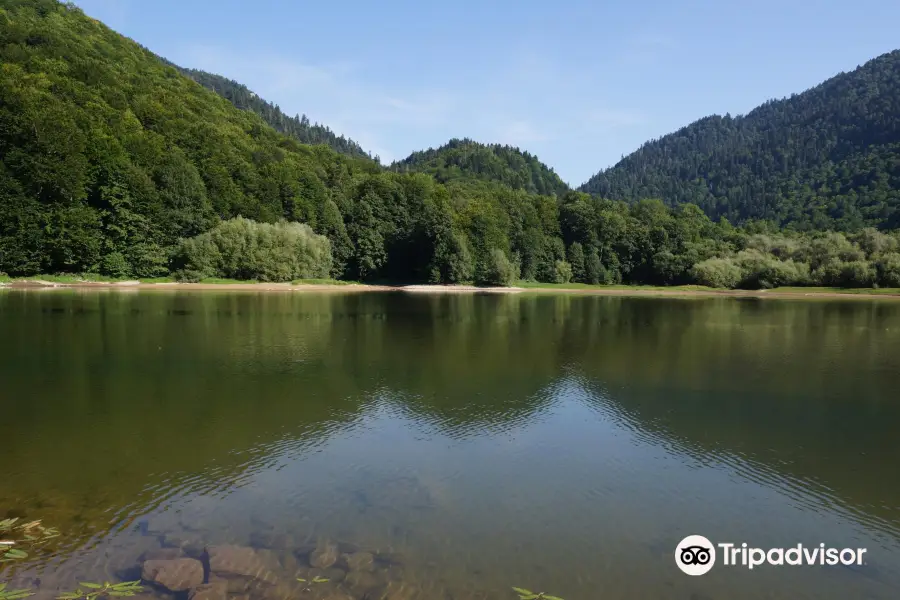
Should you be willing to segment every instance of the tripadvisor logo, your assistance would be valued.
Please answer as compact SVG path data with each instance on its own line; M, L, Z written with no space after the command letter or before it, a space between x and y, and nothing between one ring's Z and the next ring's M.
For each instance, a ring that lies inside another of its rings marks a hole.
M682 540L676 548L675 555L676 564L684 573L694 576L705 575L716 563L716 551L714 545L705 536L691 535Z
M682 540L675 549L675 564L685 573L692 576L704 575L716 565L718 555L722 566L742 566L751 570L762 565L781 566L822 565L832 566L840 564L845 565L864 565L863 555L868 551L864 548L839 548L826 547L823 542L817 546L808 547L801 544L788 548L776 548L766 549L751 547L746 543L723 543L713 544L708 538L698 535L690 535Z

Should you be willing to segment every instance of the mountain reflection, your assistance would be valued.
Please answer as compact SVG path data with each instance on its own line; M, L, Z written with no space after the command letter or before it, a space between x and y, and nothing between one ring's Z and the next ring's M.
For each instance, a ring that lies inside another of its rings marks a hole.
M686 455L723 460L743 476L804 494L821 494L861 520L898 532L900 484L895 475L900 449L894 430L900 417L895 378L900 361L900 304L873 302L804 302L634 299L569 296L503 296L363 294L0 292L0 399L2 403L0 508L60 527L71 546L133 524L133 520L186 496L221 496L264 473L328 447L332 440L369 426L375 412L387 410L423 436L431 431L453 440L489 438L529 426L559 401L546 390L574 377L587 391L586 402L652 444L669 446Z

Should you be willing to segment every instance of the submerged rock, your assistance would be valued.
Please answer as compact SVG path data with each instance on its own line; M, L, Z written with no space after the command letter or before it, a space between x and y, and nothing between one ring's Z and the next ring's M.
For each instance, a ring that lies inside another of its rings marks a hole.
M349 572L360 571L374 571L374 557L371 553L365 552L356 552L351 554L343 554L341 558L343 563Z
M228 593L228 587L226 582L222 581L212 582L214 583L203 584L191 589L188 595L188 600L226 600Z
M250 536L250 545L257 548L267 548L277 550L284 550L295 546L293 537L289 534L272 531L255 531Z
M296 556L293 551L289 550L282 552L279 559L286 573L292 576L296 573L300 567L300 564Z
M388 565L403 565L405 562L405 558L401 553L387 550L374 551L375 557L378 561Z
M336 563L339 557L339 549L337 544L327 540L321 540L313 551L309 554L309 562L312 567L321 568L326 568L330 567Z
M252 596L254 600L289 600L303 598L310 600L315 600L315 596L311 596L309 593L304 594L304 584L295 581L293 582L283 582L276 585L268 586Z
M346 576L346 572L339 568L333 567L328 569L324 569L321 576L328 579L333 582L338 583L342 582Z
M222 577L210 572L209 581L210 584L218 584L224 586L227 593L232 600L236 596L247 595L251 593L256 593L260 590L269 586L269 583L258 581L252 578L240 577Z
M271 552L261 553L249 547L230 545L207 546L207 552L209 559L210 572L226 577L231 576L245 577L267 582L274 582L277 578L275 573L280 567L276 557Z
M179 558L170 560L148 560L144 562L142 569L142 579L163 587L173 592L185 591L203 584L204 578L204 570L201 562L191 558Z
M179 548L187 555L194 558L201 558L205 547L205 542L200 538L196 536L187 536L179 534L165 534L161 540L161 543L164 548Z
M370 597L377 598L379 592L383 591L385 584L381 578L370 572L356 571L347 574L342 585L348 589L355 595L359 597Z
M172 560L186 557L184 550L179 547L164 547L151 549L143 553L139 558L139 562L145 562L149 560Z
M400 581L390 581L387 584L379 598L385 600L413 600L419 592L419 590L407 583Z
M338 547L341 554L351 554L362 551L364 549L357 544L353 542L343 541L339 540L336 542Z

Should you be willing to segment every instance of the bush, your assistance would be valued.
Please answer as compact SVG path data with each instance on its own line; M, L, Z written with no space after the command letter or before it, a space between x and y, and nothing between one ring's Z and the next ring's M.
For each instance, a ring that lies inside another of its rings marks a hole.
M742 270L728 258L710 258L694 265L691 271L691 275L694 282L700 285L717 288L734 288L741 282L742 276Z
M174 273L174 277L180 282L185 283L196 283L201 281L206 278L212 276L207 274L207 273L188 268L178 270Z
M853 244L841 233L829 232L814 238L794 253L794 259L809 263L811 270L817 270L823 265L836 259L845 262L851 262L865 259L865 253L860 248Z
M138 243L126 250L125 258L132 268L132 274L138 277L159 277L167 275L169 272L168 264L169 258L165 250L156 243Z
M821 285L837 287L853 288L860 287L871 287L877 280L876 268L868 262L863 260L845 262L833 257L828 262L821 265L813 274L813 279Z
M555 263L554 272L554 282L560 284L569 283L573 277L573 270L571 264L566 261L557 260Z
M432 265L430 279L431 283L460 283L472 280L474 268L471 255L468 248L465 236L454 232L445 243L440 244L436 249Z
M694 260L684 254L674 254L667 250L656 253L652 258L655 283L660 283L665 285L669 285L683 283L687 274L689 273L691 266L696 261L696 252L693 253L695 256Z
M900 287L900 254L896 253L888 253L882 255L875 263L878 284L884 287Z
M746 241L746 248L758 250L763 253L771 254L779 259L784 260L791 258L801 249L801 241L795 238L789 237L779 234L752 234Z
M104 256L101 262L101 274L113 277L120 278L129 277L131 274L131 267L121 252L114 252Z
M877 277L876 269L872 264L865 260L858 260L844 263L841 272L841 282L844 287L856 287L860 288L867 287L871 287L876 283Z
M791 260L781 261L770 255L766 255L754 250L743 250L736 256L735 261L741 271L741 280L738 286L745 289L764 289L792 285L800 286L809 284L809 266L805 263L801 263Z
M490 253L485 265L478 279L477 283L489 285L506 286L510 285L518 279L518 269L515 264L510 261L502 250L498 249L493 249Z
M873 228L864 228L854 236L854 240L860 248L870 257L877 255L896 252L898 245L898 240L892 236L881 232Z
M281 222L274 224L260 223L238 217L221 223L211 230L182 242L178 259L181 266L180 277L194 279L214 277L249 280L288 282L297 279L329 277L332 265L330 243L326 237L316 234L305 224Z

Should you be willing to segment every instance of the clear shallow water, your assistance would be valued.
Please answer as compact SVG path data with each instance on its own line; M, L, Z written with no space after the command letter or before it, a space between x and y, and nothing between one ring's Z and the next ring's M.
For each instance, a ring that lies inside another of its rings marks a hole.
M322 537L390 557L394 566L377 576L403 581L394 598L514 598L510 585L551 592L568 600L611 598L757 599L898 598L900 582L900 304L887 301L793 301L718 299L638 299L542 295L417 296L409 294L299 294L132 292L0 292L0 514L42 520L64 532L52 551L0 571L0 580L31 587L47 598L82 581L134 577L140 554L178 536L206 542L277 547L286 580L303 571L303 550ZM680 539L693 534L760 547L811 545L866 547L868 564L861 567L716 568L705 577L689 578L676 569L671 552ZM288 534L274 545L272 532Z

